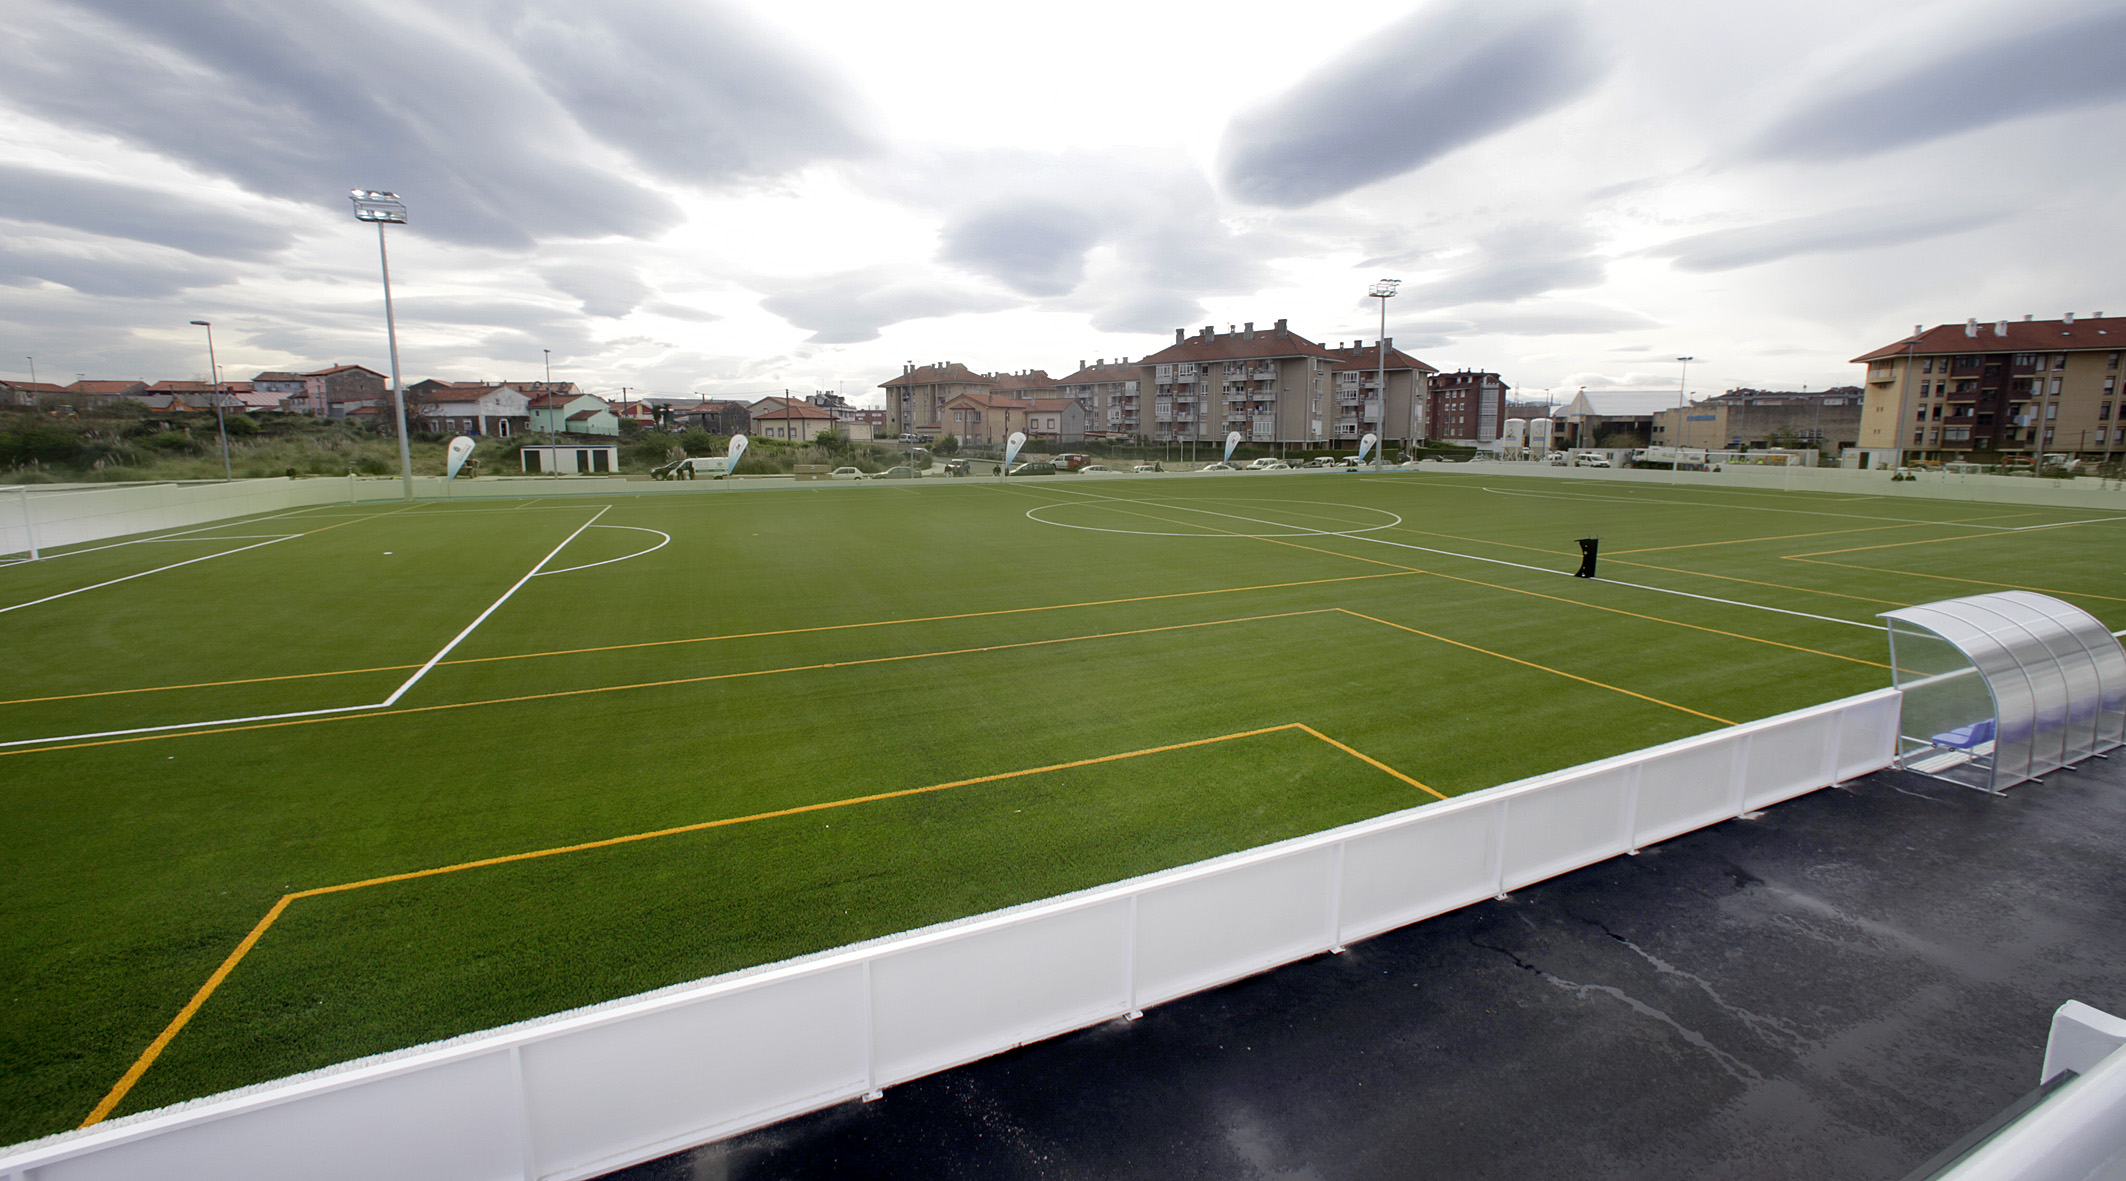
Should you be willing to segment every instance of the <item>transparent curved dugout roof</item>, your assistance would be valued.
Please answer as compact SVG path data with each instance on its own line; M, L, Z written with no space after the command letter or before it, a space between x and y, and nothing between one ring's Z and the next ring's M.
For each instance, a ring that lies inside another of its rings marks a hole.
M2061 600L2029 591L2009 591L1942 601L1880 613L1888 621L1894 685L1905 692L1900 760L1910 768L1997 791L2126 743L2126 650L2095 617Z

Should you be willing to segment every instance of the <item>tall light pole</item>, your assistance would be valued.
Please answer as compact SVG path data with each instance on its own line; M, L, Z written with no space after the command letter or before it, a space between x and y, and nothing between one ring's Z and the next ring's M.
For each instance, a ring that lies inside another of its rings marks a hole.
M29 364L29 369L33 386L37 384L36 371L34 365L34 357L30 356L25 358Z
M1378 341L1378 367L1377 382L1382 401L1381 420L1378 428L1384 435L1386 414L1385 353L1386 346L1385 329L1385 312L1388 300L1396 294L1401 281L1397 279L1385 279L1374 282L1369 291L1369 297L1376 298L1380 301L1380 333ZM1381 465L1379 452L1384 450L1384 440L1376 444L1376 454L1375 467L1377 472Z
M1688 363L1694 360L1694 356L1680 356L1675 359L1679 362L1679 393L1677 427L1675 436L1671 439L1672 459L1672 483L1679 481L1681 460L1681 440L1684 434L1685 408Z
M395 329L395 320L391 296L385 230L386 224L406 224L406 207L394 192L355 189L349 193L357 220L375 223L377 227L387 326L393 398L395 406L402 477L403 498L410 502L414 497L411 479L410 446Z
M221 450L225 471L225 483L233 480L221 395L218 365L216 360L210 321L194 320L189 324L205 328L210 356L210 373L211 389L210 398L215 408Z

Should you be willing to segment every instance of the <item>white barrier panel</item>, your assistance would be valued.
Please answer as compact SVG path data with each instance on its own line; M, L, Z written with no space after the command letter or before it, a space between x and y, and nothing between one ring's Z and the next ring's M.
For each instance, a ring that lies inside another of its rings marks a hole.
M1895 752L1900 695L1882 690L1461 796L1352 825L1059 898L306 1075L53 1137L0 1154L0 1181L145 1177L231 1181L288 1177L584 1178L752 1128L1291 962L1889 765Z

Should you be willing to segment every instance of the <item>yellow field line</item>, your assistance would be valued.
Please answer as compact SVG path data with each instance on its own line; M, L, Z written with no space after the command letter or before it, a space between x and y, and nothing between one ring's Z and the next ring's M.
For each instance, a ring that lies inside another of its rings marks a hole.
M1732 721L1657 698L1571 673L1532 661L1504 654L1362 613L1338 607L1339 612L1455 646L1619 693L1725 725L1735 725Z
M159 740L214 735L496 705L812 671L919 660L1132 636L1326 613L1339 610L1331 607L1092 634L964 648L677 678L654 681L527 694L501 698L397 708L361 713L343 713L208 729L175 731L55 745L0 750L0 758Z
M1916 523L1906 523L1821 531L1796 534L1741 538L1716 541L1652 547L1615 551L1614 555L1635 554L1685 549L1746 544L1779 540L1787 540L1894 529L1906 529L1918 527Z
M289 906L296 900L476 869L610 847L659 838L1085 767L1292 730L1303 732L1443 801L1448 797L1417 780L1301 722L1280 725L1043 766L703 822L383 876L283 894L229 954L92 1110L79 1127L87 1127L106 1119L173 1040Z
M1369 574L1141 596L1125 598L942 615L694 637L443 661L438 667L519 660L623 650L913 624L1229 594L1329 584L1400 576L1407 569L1396 574ZM0 706L143 693L241 685L299 679L353 675L418 668L417 664L390 666L89 692L0 701Z

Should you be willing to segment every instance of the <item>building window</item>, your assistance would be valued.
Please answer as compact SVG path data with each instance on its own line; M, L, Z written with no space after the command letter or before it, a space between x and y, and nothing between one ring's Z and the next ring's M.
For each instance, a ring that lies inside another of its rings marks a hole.
M2121 356L2120 352L2113 352L2108 355L2107 364L2107 369L2114 370L2119 368Z
M1944 442L1968 442L1971 436L1971 432L1969 426L1950 426L1943 428L1942 435Z
M1927 420L1927 409L1924 407L1920 407L1917 412L1917 420L1923 422Z
M2112 408L2112 403L2107 401L2101 404L2099 410L2098 419L2101 421L2110 420Z
M1923 361L1922 373L1932 373L1934 370L1934 359L1928 358Z
M2055 354L2052 367L2056 371L2065 369L2067 354Z

